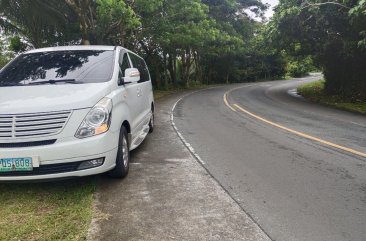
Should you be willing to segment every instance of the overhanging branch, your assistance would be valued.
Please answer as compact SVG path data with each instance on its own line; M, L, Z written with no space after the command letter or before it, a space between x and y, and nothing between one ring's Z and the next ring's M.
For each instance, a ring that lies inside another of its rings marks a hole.
M301 10L312 7L317 7L325 5L334 5L338 6L342 8L348 9L352 9L351 8L347 6L337 2L330 2L314 3L310 3L306 1L304 4L305 5L301 7Z

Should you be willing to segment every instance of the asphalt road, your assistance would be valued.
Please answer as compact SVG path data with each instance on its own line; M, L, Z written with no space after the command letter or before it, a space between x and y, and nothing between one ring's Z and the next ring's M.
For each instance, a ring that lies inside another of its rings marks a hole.
M174 123L184 139L202 160L204 166L210 173L273 240L344 241L366 241L366 158L352 152L366 153L366 117L335 109L310 103L293 95L293 90L300 84L318 79L320 75L301 79L219 87L201 91L188 95L179 102L174 111ZM259 117L296 131L352 150L347 151L294 134L262 121L239 110L235 104ZM225 92L230 106L236 110L236 113L224 103L223 97Z
M129 175L123 180L112 179L104 176L100 177L96 196L95 213L88 237L89 241L99 240L124 241L166 241L170 240L189 241L196 240L219 241L223 240L228 241L271 241L267 236L258 226L209 174L194 158L181 141L171 124L171 108L185 93L178 93L156 101L154 132L148 135L145 141L135 150L131 154L132 159Z

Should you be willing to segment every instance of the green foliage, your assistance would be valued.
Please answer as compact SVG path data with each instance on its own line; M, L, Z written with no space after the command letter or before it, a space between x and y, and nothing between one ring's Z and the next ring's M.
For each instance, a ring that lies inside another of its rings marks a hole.
M9 61L8 58L2 55L0 55L0 69L5 66L8 62Z
M117 45L125 46L126 40L129 39L133 31L141 26L140 20L135 13L131 7L127 5L124 1L120 0L97 0L97 17L98 23L96 27L98 43Z
M287 63L286 70L287 75L294 77L301 77L306 76L309 72L313 70L314 68L312 60L310 56L306 56L308 57L293 58L289 58Z
M323 69L326 82L325 87L325 91L331 95L339 95L359 99L366 99L366 73L364 69L366 65L366 49L363 45L366 22L364 8L365 5L364 0L337 2L326 2L320 3L314 0L306 1L282 0L277 8L273 20L270 24L272 29L271 33L275 43L280 48L285 49L288 54L296 56L312 55L319 66ZM301 44L301 49L296 48L297 44Z
M265 27L263 24L255 22L246 15L244 10L249 6L255 6L259 9L265 8L262 4L256 1L243 1L228 0L224 1L202 1L209 6L209 16L215 21L216 34L214 39L206 44L204 54L201 61L206 73L204 83L208 83L215 82L215 83L252 81L265 78L267 79L276 78L282 76L284 67L282 55L277 51L275 51L263 42L265 38L265 34L263 30Z
M70 44L95 44L120 45L134 50L144 57L150 67L154 85L158 88L169 88L169 86L187 86L205 83L236 82L256 80L262 78L276 78L284 75L285 65L281 51L277 51L270 47L267 42L263 45L260 39L265 38L264 25L250 19L246 12L249 8L260 17L267 6L256 0L101 0L51 0L47 1L39 0L30 1L26 0L0 0L0 28L17 34L28 43L36 47ZM25 49L18 42L14 42L12 49L20 52Z
M70 24L69 20L74 20L75 17L67 6L60 1L56 0L42 1L44 0L34 0L30 1L26 0L0 0L0 29L5 30L6 33L9 33L21 35L30 44L37 48L40 47L66 43L74 39L75 24Z
M0 39L0 69L8 63L10 59L10 56L9 56L5 54L4 53L4 47L2 42Z
M314 82L308 83L301 86L297 90L299 94L311 101L317 102L336 107L342 109L350 111L359 113L366 114L366 101L357 100L346 98L342 96L336 95L327 95L325 91L325 80L320 80Z
M15 36L10 39L10 44L9 48L10 50L16 52L14 53L24 52L27 46L24 42L22 42L21 38L19 36Z
M366 0L359 0L357 4L349 11L349 14L351 18L351 22L352 26L356 28L359 32L359 39L358 43L359 47L366 48Z
M273 40L270 36L269 31L271 31L268 25L262 25L258 26L258 30L255 34L255 38L252 39L249 50L247 54L247 59L244 70L247 72L248 80L267 79L282 78L285 74L286 60L284 52L277 49L273 47Z
M302 62L298 61L294 60L296 61L289 61L287 64L286 68L286 72L289 76L294 77L300 77L305 76L308 72L307 68Z

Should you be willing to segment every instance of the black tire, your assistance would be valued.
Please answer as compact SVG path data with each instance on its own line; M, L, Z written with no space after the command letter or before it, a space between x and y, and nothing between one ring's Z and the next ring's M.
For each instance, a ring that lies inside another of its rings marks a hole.
M154 122L155 124L154 117L154 112L152 112L152 116L149 123L149 133L152 133L154 129Z
M118 149L116 160L116 164L115 168L108 173L109 176L115 178L124 178L128 173L129 169L130 153L128 139L128 134L124 126L122 126L120 132L119 140Z

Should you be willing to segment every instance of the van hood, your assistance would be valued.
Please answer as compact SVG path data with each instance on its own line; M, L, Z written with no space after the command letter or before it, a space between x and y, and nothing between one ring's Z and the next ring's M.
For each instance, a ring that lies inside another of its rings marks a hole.
M0 114L16 114L29 113L46 112L70 110L80 109L93 107L97 102L110 93L110 86L108 82L104 83L82 84L64 84L46 85L26 86L4 87L0 87Z

